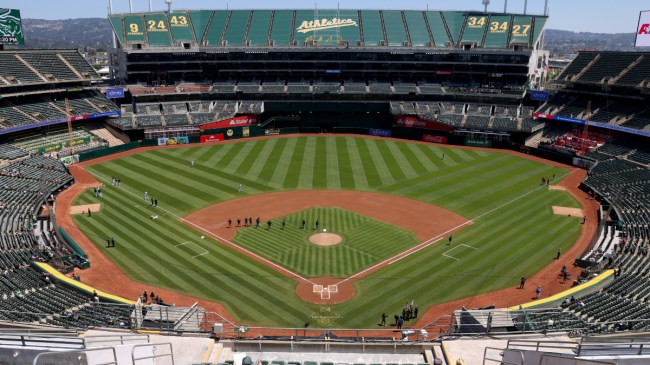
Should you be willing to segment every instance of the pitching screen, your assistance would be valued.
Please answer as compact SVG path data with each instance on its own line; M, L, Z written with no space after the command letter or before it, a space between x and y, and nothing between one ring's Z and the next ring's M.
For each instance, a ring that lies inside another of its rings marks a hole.
M0 8L0 44L24 44L24 40L21 21L20 11L16 9L6 9Z
M650 10L640 11L639 21L638 25L636 38L635 47L650 47Z

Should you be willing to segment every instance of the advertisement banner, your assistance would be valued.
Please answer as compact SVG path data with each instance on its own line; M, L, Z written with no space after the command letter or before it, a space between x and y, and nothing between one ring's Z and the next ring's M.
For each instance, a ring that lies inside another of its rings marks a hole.
M224 134L222 133L220 134L215 134L201 135L200 138L200 142L203 143L209 143L223 141L224 139Z
M426 120L412 117L404 116L397 116L396 119L395 124L399 126L417 128L438 130L447 131L452 131L455 129L452 127L447 125Z
M280 135L281 134L281 130L279 129L266 129L264 133L265 133L266 136L276 135Z
M422 137L422 141L426 142L442 144L446 144L447 142L447 137L445 136L440 136L428 134L423 134Z
M548 91L536 90L531 90L530 93L530 98L531 100L542 101L547 101L549 98L549 93Z
M253 115L248 116L242 116L205 124L200 126L200 130L228 128L248 126L259 123L258 122L257 116Z
M249 137L250 135L250 128L247 126L243 127L242 128L242 137Z
M189 144L189 137L187 136L180 136L176 137L166 137L158 138L158 146L173 145Z
M650 47L650 9L645 11L641 11L639 16L639 20L637 30L635 43L635 47Z
M77 154L75 155L68 156L61 158L60 157L60 161L66 166L79 162L79 155Z
M369 135L374 136L387 137L391 137L392 135L392 130L370 128L369 131Z
M480 147L492 147L492 141L490 140L474 139L470 138L466 138L465 141L465 145L467 146Z
M124 88L113 88L111 89L107 89L106 92L106 97L110 99L124 98Z

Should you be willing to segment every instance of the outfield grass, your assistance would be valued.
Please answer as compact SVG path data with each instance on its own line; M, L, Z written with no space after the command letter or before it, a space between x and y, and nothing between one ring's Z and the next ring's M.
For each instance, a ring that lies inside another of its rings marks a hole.
M316 207L274 219L270 230L264 222L260 228L250 227L239 230L233 241L239 245L257 253L305 277L320 277L324 276L347 277L383 260L393 256L419 243L412 231L381 222L359 214L338 208ZM309 236L316 233L314 222L319 219L320 228L339 235L344 239L341 244L327 247L315 245L309 241ZM309 222L305 229L301 228L302 218ZM284 230L280 229L283 218L287 224Z
M473 225L454 235L454 244L466 244L476 248L453 251L459 261L441 255L450 248L445 245L434 245L356 282L357 296L351 301L330 308L342 317L334 326L375 327L380 313L398 312L407 300L415 300L422 310L431 305L516 284L521 275L530 276L551 262L557 249L567 250L578 238L580 230L579 219L552 215L550 205L580 207L566 192L539 188L540 177L563 176L568 171L502 153L444 147L387 140L350 137L314 136L258 140L238 143L151 151L92 166L87 170L108 182L104 194L102 211L90 217L76 216L77 225L132 279L222 303L241 323L302 327L319 307L302 302L295 294L295 282L229 248L207 238L198 242L200 234L167 214L154 221L148 216L161 211L150 207L140 198L145 190L171 212L182 216L203 207L234 198L237 184L245 185L245 195L296 189L338 189L368 191L397 195L441 206L475 221ZM115 235L121 244L110 250L105 249L105 236ZM78 204L97 202L90 191L78 197ZM174 246L187 241L200 245L210 253L196 257L199 248L190 245ZM122 179L122 190L110 186L111 175ZM196 160L197 168L188 167L191 160Z

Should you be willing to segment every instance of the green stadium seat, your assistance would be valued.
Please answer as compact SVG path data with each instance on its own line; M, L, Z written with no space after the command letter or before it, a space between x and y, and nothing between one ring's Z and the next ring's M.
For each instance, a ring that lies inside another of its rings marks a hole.
M204 42L206 42L208 46L220 46L222 37L228 18L229 12L225 11L215 11L205 37Z
M377 46L384 41L384 35L382 29L382 25L379 11L375 10L362 10L361 13L362 23L364 38L364 46Z
M253 13L249 31L248 30L247 40L250 46L266 46L269 35L269 29L272 12L268 10L254 10Z
M291 38L293 20L294 16L294 11L290 10L275 10L274 15L273 24L271 34L271 40L274 46L289 46L291 42Z
M169 14L168 13L167 17L169 24L169 28L171 32L173 44L176 46L183 42L192 42L196 40L191 27L192 26L189 14L184 12L173 12Z
M171 46L172 42L170 37L169 26L166 15L158 13L151 13L144 16L148 38L148 44L151 46L158 46L167 47Z
M429 45L430 41L429 33L426 24L424 20L424 13L421 11L403 11L406 21L409 33L412 46L420 47Z
M388 46L400 46L404 44L407 40L406 32L402 15L401 11L389 10L385 11L382 11L383 17L384 27L388 41Z
M226 41L228 46L232 46L237 47L241 46L245 44L245 35L251 13L251 11L247 10L232 10L230 16L230 17L223 39Z
M465 21L465 14L460 12L450 11L445 11L441 13L445 23L446 23L452 38L452 43L457 44L460 36L460 32Z
M515 44L529 44L531 27L533 17L529 16L515 16L512 23L511 34L511 38L510 43Z
M314 361L305 361L304 360L303 365L318 365L318 362Z
M508 34L510 31L510 16L491 16L489 20L488 28L484 46L487 48L505 48L507 45Z
M483 36L489 22L489 16L482 14L468 14L467 19L464 30L462 34L462 38L461 43L470 43L482 46Z
M194 37L200 42L207 40L202 38L204 35L213 13L212 11L201 10L199 11L192 11L188 12L194 33ZM173 27L171 32L174 32Z

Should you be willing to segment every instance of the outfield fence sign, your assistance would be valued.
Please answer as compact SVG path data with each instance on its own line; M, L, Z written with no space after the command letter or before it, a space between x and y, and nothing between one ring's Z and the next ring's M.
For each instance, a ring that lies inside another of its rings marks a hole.
M369 135L374 136L387 137L391 137L392 135L392 130L388 129L380 129L370 128L369 131Z
M426 142L442 144L446 144L447 142L447 137L445 136L441 136L429 134L423 134L422 137L422 141Z
M492 142L493 141L489 140L466 138L465 140L465 144L466 146L479 147L488 147L486 148L492 147Z

